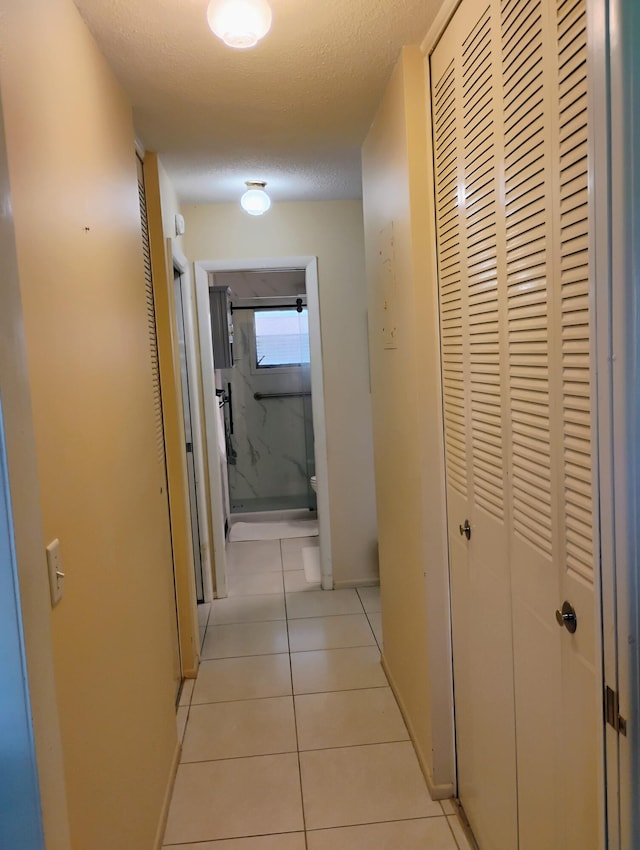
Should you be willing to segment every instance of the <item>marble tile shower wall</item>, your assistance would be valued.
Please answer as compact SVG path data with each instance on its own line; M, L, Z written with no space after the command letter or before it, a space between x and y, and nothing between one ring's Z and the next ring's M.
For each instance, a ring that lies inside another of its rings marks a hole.
M256 370L253 310L239 310L234 313L234 368L226 374L226 380L231 383L233 432L230 436L229 489L232 512L309 508L315 508L314 495L309 486L309 478L314 472L313 428L310 396L255 400L254 393L310 392L310 375L308 367L295 367L284 370Z

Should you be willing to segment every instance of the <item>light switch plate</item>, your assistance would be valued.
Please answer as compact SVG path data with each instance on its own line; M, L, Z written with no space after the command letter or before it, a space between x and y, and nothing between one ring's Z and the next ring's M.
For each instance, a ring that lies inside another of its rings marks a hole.
M47 563L49 579L51 603L52 607L55 607L62 597L64 586L64 573L62 569L59 540L56 537L46 548Z

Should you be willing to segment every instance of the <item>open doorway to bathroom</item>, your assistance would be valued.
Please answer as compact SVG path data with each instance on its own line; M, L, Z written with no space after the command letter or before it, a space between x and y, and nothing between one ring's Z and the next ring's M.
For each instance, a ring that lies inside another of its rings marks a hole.
M315 572L309 571L319 588L332 589L332 579L321 339L318 294L317 260L313 256L279 260L196 262L195 270L208 443L218 448L209 458L213 511L219 519L213 521L225 546L215 545L217 597L233 593L233 581L227 582L227 543L308 538L314 549Z
M212 291L228 294L233 326L233 367L217 371L218 391L222 399L230 514L233 519L247 519L255 513L303 511L302 518L315 518L316 495L312 487L315 469L308 312L304 270L267 270L210 273Z

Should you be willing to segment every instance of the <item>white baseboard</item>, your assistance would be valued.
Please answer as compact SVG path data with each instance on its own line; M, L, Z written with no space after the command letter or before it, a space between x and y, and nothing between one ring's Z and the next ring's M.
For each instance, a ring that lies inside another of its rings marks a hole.
M381 654L381 663L389 684L397 702L406 725L418 759L419 763L431 796L433 800L440 800L454 798L455 790L453 783L440 784L436 784L433 779L429 763L419 744L416 734L402 698L398 690L394 679L389 669L383 651Z
M153 846L153 850L161 850L174 786L175 779L180 758L181 750L181 744L178 740L177 742L163 799L158 826Z
M351 579L340 581L334 581L334 589L340 589L379 586L379 578L363 578L361 579Z

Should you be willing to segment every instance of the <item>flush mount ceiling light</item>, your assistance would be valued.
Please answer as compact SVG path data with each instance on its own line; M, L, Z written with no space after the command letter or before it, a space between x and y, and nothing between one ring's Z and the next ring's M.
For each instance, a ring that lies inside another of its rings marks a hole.
M272 12L267 0L211 0L207 12L207 18L209 26L214 33L230 47L241 49L251 48L269 32L272 21Z
M271 200L265 190L266 182L258 181L248 181L244 184L247 186L247 191L242 195L240 203L243 209L249 214L255 216L263 215L271 208Z

